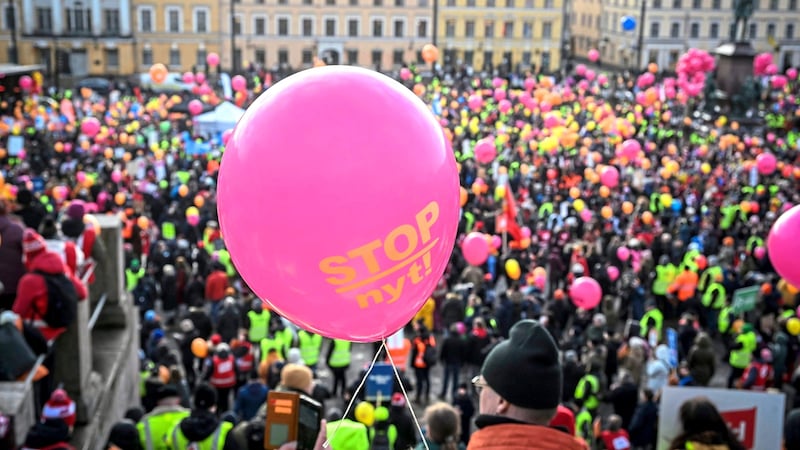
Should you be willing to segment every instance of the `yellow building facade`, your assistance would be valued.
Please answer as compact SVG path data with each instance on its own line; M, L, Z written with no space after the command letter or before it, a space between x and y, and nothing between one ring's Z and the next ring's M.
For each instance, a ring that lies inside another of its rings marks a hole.
M601 23L603 11L603 2L608 0L572 0L568 2L569 12L569 37L571 54L579 59L584 60L588 58L588 52L592 49L599 49L601 46L603 35L601 31Z
M540 70L545 73L560 69L563 48L562 35L562 25L565 14L563 0L440 0L437 43L445 65L455 65L466 64L478 70L489 70L504 66L513 70Z
M638 42L639 30L624 33L621 29L621 18L627 15L632 16L641 25L641 0L606 0L602 10L600 51L604 62L620 67L641 69L651 62L657 63L663 69L670 69L674 67L680 55L690 48L698 48L709 51L730 40L730 28L733 21L733 0L647 0L645 13L642 52L639 60ZM800 66L800 12L798 0L760 0L757 4L754 14L745 33L745 38L750 41L757 52L772 52L779 67Z

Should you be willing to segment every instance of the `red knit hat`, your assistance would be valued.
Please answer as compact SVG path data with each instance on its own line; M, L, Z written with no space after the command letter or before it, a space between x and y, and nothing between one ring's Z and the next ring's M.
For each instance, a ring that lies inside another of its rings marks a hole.
M62 419L68 426L73 427L76 420L76 406L74 402L63 389L57 389L52 392L50 399L44 405L42 413L42 420L51 419Z
M44 238L31 228L27 228L24 232L23 239L23 250L24 254L29 255L39 252L46 249L46 244Z

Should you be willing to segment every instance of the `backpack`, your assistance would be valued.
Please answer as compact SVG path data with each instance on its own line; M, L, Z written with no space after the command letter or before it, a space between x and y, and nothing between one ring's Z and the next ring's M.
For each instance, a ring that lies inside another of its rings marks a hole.
M36 270L36 273L44 278L47 288L48 303L47 310L42 318L47 325L52 328L61 328L69 326L75 319L77 314L77 310L78 294L71 280L64 274L50 274Z
M388 424L382 424L385 426L376 427L371 430L371 443L370 450L390 450L390 440L388 436Z
M424 352L423 356L423 360L425 364L428 368L432 367L436 364L437 360L437 354L436 347L427 342Z

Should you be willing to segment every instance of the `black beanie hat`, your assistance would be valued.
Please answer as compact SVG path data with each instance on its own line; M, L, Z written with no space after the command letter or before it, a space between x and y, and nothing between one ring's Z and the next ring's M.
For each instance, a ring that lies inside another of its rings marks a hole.
M195 392L194 399L194 404L196 408L201 409L208 410L215 406L217 401L217 393L215 388L207 384L202 384L197 387Z
M513 405L523 408L540 410L557 408L560 402L562 387L562 374L559 358L558 348L547 330L534 320L523 320L514 325L510 331L510 338L498 344L488 355L483 365L481 373L489 386L499 395Z
M110 430L108 444L112 444L118 447L122 450L141 450L142 448L140 441L139 434L136 426L133 422L126 420L114 424Z

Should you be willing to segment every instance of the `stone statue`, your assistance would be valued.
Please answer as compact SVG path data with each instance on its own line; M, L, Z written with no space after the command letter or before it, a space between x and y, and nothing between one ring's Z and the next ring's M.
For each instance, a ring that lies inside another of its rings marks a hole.
M717 87L715 82L716 72L707 76L703 92L704 104L703 108L705 112L713 112L717 104Z
M748 77L743 83L738 92L731 97L731 108L730 115L733 117L744 117L750 109L757 105L758 100L760 97L760 86L757 80L752 77Z
M739 25L742 24L741 30L738 34L740 40L745 40L749 21L754 12L754 0L734 0L734 22L731 28L731 39L736 42L737 38L737 31L739 31Z

